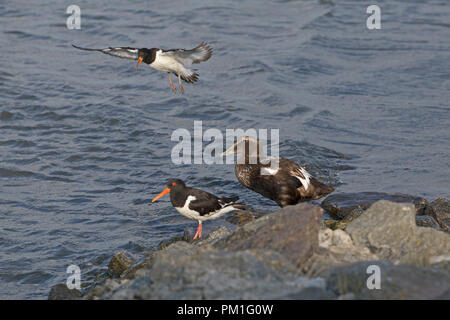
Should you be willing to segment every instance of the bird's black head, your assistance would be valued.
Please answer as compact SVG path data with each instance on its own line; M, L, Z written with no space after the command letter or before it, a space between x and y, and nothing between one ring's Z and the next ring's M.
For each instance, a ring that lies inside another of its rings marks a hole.
M159 50L157 48L153 48L149 49L145 48L142 48L138 50L138 61L137 68L138 68L141 62L148 63L146 64L151 64L155 59L157 50Z
M181 189L186 187L185 183L182 180L178 179L172 179L167 182L167 187L171 190L177 189Z
M176 193L181 190L184 190L186 187L183 181L179 179L172 179L168 181L166 185L167 187L157 196L151 201L154 202L166 194L172 191L173 191Z

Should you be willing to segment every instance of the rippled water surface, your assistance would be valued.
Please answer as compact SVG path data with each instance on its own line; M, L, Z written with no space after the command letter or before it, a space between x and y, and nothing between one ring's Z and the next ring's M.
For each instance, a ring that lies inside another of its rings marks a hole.
M178 177L200 188L227 195L238 194L243 202L269 210L277 208L272 202L244 188L237 182L232 165L174 165L170 160L172 131L180 127L193 132L193 120L203 120L203 129L250 128L280 128L280 154L303 164L319 178L346 192L371 191L399 192L422 196L430 200L440 196L450 197L450 107L450 7L447 0L411 1L378 1L382 15L382 30L366 29L367 5L362 1L94 1L72 1L81 7L81 30L67 30L65 9L70 2L40 1L39 5L20 0L0 2L0 298L22 298L45 299L52 285L65 281L67 265L78 264L82 271L82 281L89 282L104 271L111 256L118 249L135 255L187 230L195 231L196 223L181 216L171 207L168 196L151 205L151 199L162 190L167 178ZM167 74L142 66L136 73L135 62L73 49L70 44L95 47L120 46L182 48L193 47L205 40L214 47L214 55L208 62L197 65L201 80L194 85L185 84L186 94L171 94ZM204 234L221 225L233 227L223 219L205 223Z

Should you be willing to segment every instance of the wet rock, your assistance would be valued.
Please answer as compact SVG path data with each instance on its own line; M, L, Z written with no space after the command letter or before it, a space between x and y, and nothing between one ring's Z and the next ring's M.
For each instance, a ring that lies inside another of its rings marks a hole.
M133 266L129 269L122 273L122 276L126 278L127 279L132 279L136 278L136 276L139 270L146 268L149 264L153 256L152 254L148 256L144 261Z
M256 219L262 215L255 212L244 211L240 211L231 214L227 216L225 220L230 223L235 225L242 226Z
M276 251L282 254L298 267L310 257L318 246L318 236L319 230L322 224L322 209L314 205L304 203L293 206L289 206L269 215L263 217L236 230L232 235L217 243L216 247L230 251L234 251L250 249L264 249Z
M202 239L196 243L198 246L213 245L222 239L230 235L232 233L225 227L221 227L211 232L207 235L205 239Z
M119 252L115 254L114 255L110 261L108 268L109 272L114 276L120 276L122 273L130 268L132 264L132 260L127 256L125 252Z
M373 192L362 192L360 193L334 193L322 201L321 206L323 208L335 219L347 219L348 223L355 218L377 201L382 200L386 200L398 203L411 203L415 205L417 215L424 214L427 203L426 199L420 197L402 194L396 194ZM361 209L356 211L355 209Z
M432 217L427 215L422 215L420 216L416 216L415 219L416 221L416 225L422 227L430 227L439 230L441 229L439 225L436 220Z
M425 214L433 217L437 222L442 229L447 232L450 232L450 200L443 198L438 198L430 203L425 212Z
M77 300L81 299L82 294L79 290L75 289L69 289L66 284L58 284L54 286L53 286L50 291L49 293L48 300Z
M387 261L371 261L369 262L360 262L344 267L337 267L331 270L327 277L327 285L335 294L343 296L350 294L356 299L442 299L446 297L450 289L450 272L438 268L430 267L426 268L412 265L403 264L395 265ZM374 271L368 269L369 266L375 266L379 267L380 275L380 289L369 289L367 283L373 284L372 278Z
M325 287L323 279L318 286L317 279L310 279L303 277L297 277L294 272L295 268L287 259L277 252L266 250L248 250L228 252L217 250L210 246L206 247L200 247L184 242L177 242L156 254L149 268L140 271L140 276L133 280L108 285L111 289L103 293L101 298L105 299L273 299L293 293L309 287Z
M375 203L358 218L353 221L346 227L346 231L351 237L356 246L362 246L370 248L371 252L375 254L382 259L389 260L396 263L400 262L421 265L425 265L429 264L431 258L448 254L450 251L450 234L430 228L417 227L415 221L416 209L413 204L401 204L382 200Z
M151 251L144 261L120 278L109 279L88 292L87 299L384 299L425 299L432 298L443 299L449 296L450 252L450 234L431 228L418 227L415 220L426 220L432 216L416 216L416 207L411 203L396 203L382 200L373 204L361 214L362 208L355 208L345 230L325 228L322 219L322 208L309 204L301 204L287 207L249 222L231 232L225 227L219 228L200 240L192 242L188 234L165 243L157 250ZM380 266L382 290L368 290L367 285L367 267L372 264Z
M332 230L341 229L345 229L345 228L349 222L341 220L327 220L324 222L326 227L332 229Z
M189 243L193 243L188 231L186 231L182 237L174 237L167 241L165 241L159 245L159 249L154 251L150 252L146 258L142 261L133 266L130 270L126 272L125 279L133 279L137 277L140 270L148 268L155 256L159 251L164 250L175 243L180 241ZM206 247L210 246L214 244L221 239L229 235L230 235L230 231L225 227L221 227L211 232L204 238L195 241L195 245L201 247L205 246Z
M172 237L171 239L164 241L161 242L158 247L159 250L162 250L172 244L178 241L184 241L188 242L192 240L190 235L188 231L185 231L183 235L184 236Z
M109 294L120 288L121 284L125 284L131 280L117 279L108 279L100 285L95 286L95 287L88 291L88 292L84 298L84 299L89 300L95 300L102 299Z
M360 208L354 208L345 216L346 217L341 220L329 220L325 223L327 227L328 227L333 230L340 229L345 229L346 226L352 221L361 215L361 214L365 211Z

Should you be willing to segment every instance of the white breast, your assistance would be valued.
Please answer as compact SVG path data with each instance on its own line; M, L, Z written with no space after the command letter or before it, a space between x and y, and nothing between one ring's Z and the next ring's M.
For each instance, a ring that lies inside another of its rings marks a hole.
M150 65L151 67L157 70L168 72L181 73L184 68L183 67L177 60L173 59L173 57L166 55L161 51L163 50L157 50L155 59Z
M197 212L190 209L189 210L189 206L190 202L196 200L196 198L197 197L189 195L183 207L176 207L174 208L184 216L190 219L200 220L199 219L199 217L201 217Z

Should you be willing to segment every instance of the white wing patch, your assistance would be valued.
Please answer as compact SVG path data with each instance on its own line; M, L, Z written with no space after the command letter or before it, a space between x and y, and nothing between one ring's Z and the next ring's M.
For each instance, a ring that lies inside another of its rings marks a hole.
M218 210L202 216L196 211L189 209L189 205L191 202L197 200L195 196L190 195L186 200L185 205L182 207L176 207L174 208L184 216L190 219L193 219L199 221L199 222L218 218L229 212L235 210L239 210L230 205L225 204L222 208Z
M305 169L300 167L299 172L304 176L302 177L298 175L298 172L292 172L292 174L295 178L299 179L305 190L308 190L308 188L310 184L310 180L311 176Z

